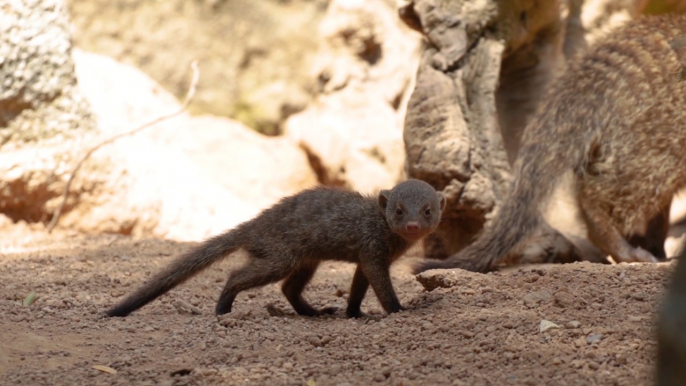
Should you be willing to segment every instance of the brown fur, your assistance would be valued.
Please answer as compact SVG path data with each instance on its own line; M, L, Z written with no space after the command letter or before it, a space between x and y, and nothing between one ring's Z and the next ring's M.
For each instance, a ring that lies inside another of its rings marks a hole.
M571 64L565 73L553 82L546 97L525 130L515 167L515 179L509 196L491 224L473 244L444 261L425 261L416 267L416 272L434 268L461 268L482 272L493 269L510 256L544 223L545 208L566 176L571 176L571 193L589 240L598 248L618 261L655 261L654 257L644 249L633 246L626 240L637 234L646 234L649 221L668 211L673 194L686 183L686 18L682 16L644 18L599 42Z
M378 197L366 197L354 192L322 187L308 190L284 199L271 208L264 211L254 219L209 240L179 257L135 292L107 312L107 316L125 316L143 306L223 258L242 248L251 257L247 264L231 274L219 299L216 310L218 315L230 312L236 296L244 290L283 280L282 292L298 314L312 316L334 312L333 308L315 309L303 299L302 292L313 276L320 262L330 259L358 263L352 283L346 314L350 317L361 316L360 306L367 290L371 286L385 311L391 313L403 310L393 289L389 272L390 265L418 240L432 232L438 224L446 200L428 184L418 180L409 180L398 185L391 190L383 190Z

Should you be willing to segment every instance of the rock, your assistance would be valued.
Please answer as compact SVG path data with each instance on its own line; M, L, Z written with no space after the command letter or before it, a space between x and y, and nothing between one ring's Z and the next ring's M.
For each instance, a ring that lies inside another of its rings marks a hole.
M554 304L559 307L563 308L567 308L573 306L575 302L574 296L572 295L568 292L563 290L564 291L559 291L554 294Z
M175 308L176 308L178 312L184 314L184 313L188 314L199 315L203 313L198 308L193 306L189 303L183 300L178 299L180 300L177 300L172 303Z
M588 344L592 344L596 342L598 342L604 338L604 335L602 334L591 334L586 337L586 341Z
M137 2L129 4L136 10L105 0L68 0L73 17L76 45L81 48L109 56L138 67L181 99L185 95L188 63L198 58L201 74L196 100L191 109L197 113L207 113L234 118L255 129L274 134L279 132L285 119L309 102L314 84L309 63L313 62L319 39L317 28L326 10L327 0L254 1L248 0L186 2L182 0L172 0L161 2Z
M404 157L401 125L404 112L404 99L408 91L418 58L419 36L402 25L397 18L395 9L387 2L382 0L358 1L332 0L319 28L323 41L316 58L313 71L320 83L314 103L303 111L290 117L285 124L285 134L306 150L321 182L325 184L345 186L368 193L391 187L402 178Z
M533 308L537 307L541 303L545 303L549 301L553 296L547 291L538 291L536 292L531 292L527 294L523 297L523 301L525 305L529 308Z
M637 293L632 293L631 292L630 297L635 300L642 301L646 300L647 295L643 292L635 292Z
M540 323L539 327L539 331L540 333L544 333L550 330L554 329L558 329L561 327L560 326L550 321L546 320L541 320Z
M94 134L96 125L88 103L77 89L70 52L72 48L68 15L64 4L61 0L19 1L4 3L0 18L0 131L0 173L3 177L0 183L0 211L15 222L22 219L28 222L44 221L49 218L51 210L49 201L62 193L63 179L68 173L66 164L74 159L74 145ZM54 151L50 146L62 142L70 142L66 150ZM74 186L75 190L87 190L91 187L76 182Z
M565 324L566 329L567 328L572 329L578 329L581 325L582 324L578 321L570 321Z
M21 147L23 143L43 141L59 136L60 139L76 137L94 129L95 125L88 104L76 89L76 79L73 72L73 62L70 56L72 46L69 20L66 8L62 0L48 0L28 1L19 0L5 4L0 15L0 78L3 82L0 91L0 147Z
M322 347L322 343L318 336L310 335L307 339L308 342L315 347Z
M133 136L120 139L96 152L80 174L78 180L98 181L97 189L81 197L78 204L64 215L60 225L90 232L109 232L139 235L154 235L181 240L198 240L223 231L249 219L284 196L293 194L316 183L316 177L310 168L305 154L287 139L261 136L239 123L227 119L206 116L194 117L185 113ZM103 132L107 136L130 129L159 116L178 110L179 104L174 97L139 71L108 58L76 50L74 56L81 90L91 103ZM110 171L103 176L102 170Z
M343 186L366 193L371 193L394 186L401 178L404 156L402 146L402 134L397 125L398 115L385 101L351 91L341 92L334 96L320 97L319 103L292 117L286 123L286 136L290 138L305 150L318 175L319 180L324 184Z
M449 288L454 286L454 282L451 280L450 276L454 275L454 271L439 269L422 272L415 276L417 281L419 281L422 285L427 291L431 291L437 288Z

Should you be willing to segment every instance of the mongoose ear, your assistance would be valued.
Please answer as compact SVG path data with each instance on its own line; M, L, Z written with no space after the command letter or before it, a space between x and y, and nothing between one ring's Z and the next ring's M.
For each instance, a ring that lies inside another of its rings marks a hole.
M441 192L437 192L437 194L439 201L439 207L441 212L443 212L446 206L446 202L447 202L445 195Z
M383 190L379 193L378 200L378 204L381 209L384 210L386 209L390 192L389 190Z

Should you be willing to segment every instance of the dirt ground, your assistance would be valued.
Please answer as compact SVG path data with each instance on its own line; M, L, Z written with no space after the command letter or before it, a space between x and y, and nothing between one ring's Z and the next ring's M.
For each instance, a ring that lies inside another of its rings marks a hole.
M241 259L228 259L126 318L103 318L102 311L191 244L152 239L136 240L121 236L88 236L72 233L48 234L17 226L4 229L0 247L0 385L341 385L650 385L655 347L653 325L655 310L671 269L670 263L607 266L587 263L521 268L485 275L459 271L445 274L458 286L427 292L398 262L393 271L394 286L407 311L385 317L371 291L362 306L372 317L360 320L345 319L343 311L353 271L353 265L324 264L305 294L315 306L335 305L341 308L336 315L312 319L295 315L275 284L239 295L231 314L218 318L212 312L228 271ZM542 319L560 326L541 334L539 330ZM266 307L272 304L284 314L272 317ZM33 290L37 296L30 306L22 304Z

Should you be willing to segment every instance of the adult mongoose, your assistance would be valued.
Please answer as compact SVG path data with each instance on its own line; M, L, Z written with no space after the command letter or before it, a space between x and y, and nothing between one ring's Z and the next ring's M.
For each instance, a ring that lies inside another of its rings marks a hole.
M551 85L546 96L524 131L522 142L514 167L513 185L500 210L474 243L443 261L425 260L414 267L416 272L434 268L460 268L480 272L490 271L512 257L541 226L547 222L584 250L583 244L594 246L618 262L655 261L653 254L629 241L636 235L646 235L651 218L665 218L673 195L686 184L686 16L659 16L640 19L599 42L575 60ZM552 216L557 205L566 205L570 216Z

